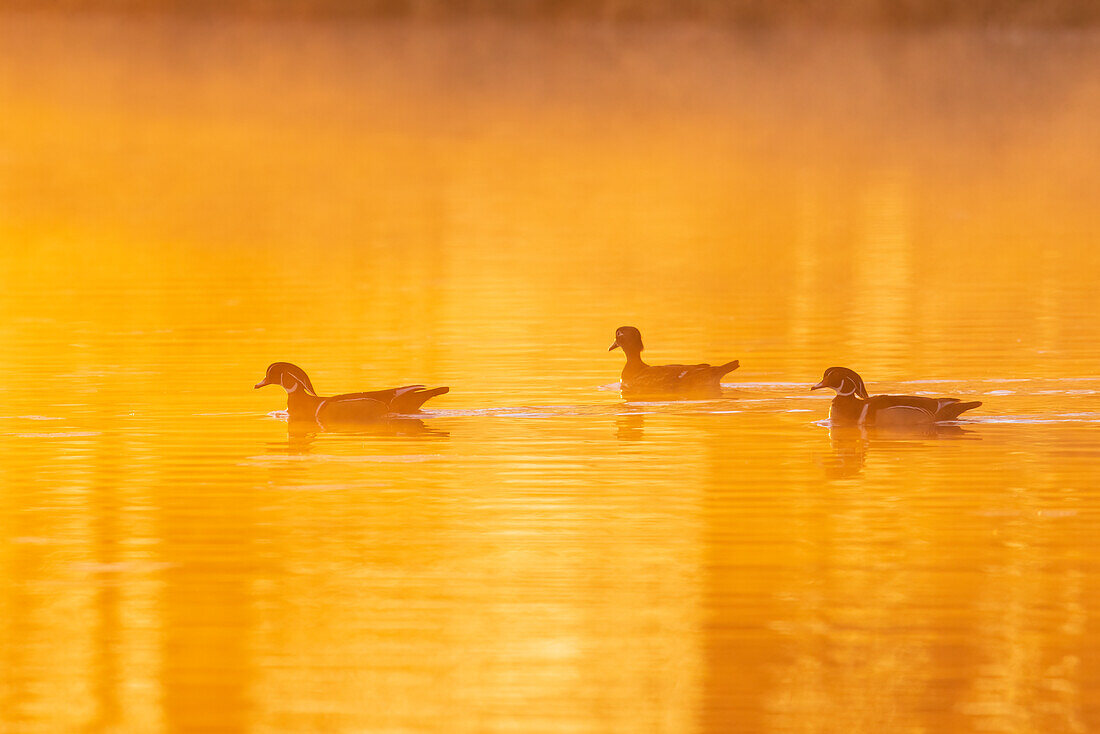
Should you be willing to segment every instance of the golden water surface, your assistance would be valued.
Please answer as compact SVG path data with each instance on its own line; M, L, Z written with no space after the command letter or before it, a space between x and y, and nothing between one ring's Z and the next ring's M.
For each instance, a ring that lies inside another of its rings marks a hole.
M7 13L0 28L0 732L1084 732L1100 730L1100 126L1100 35L1084 32L743 32L688 25L356 24ZM299 363L323 395L418 382L453 387L420 420L339 433L287 429L281 388L251 389L275 360ZM807 390L831 364L858 369L874 392L915 392L983 400L958 428L935 435L885 436L828 428L828 396ZM641 327L653 363L742 360L721 401L627 404L614 389L623 356L606 348L623 324Z

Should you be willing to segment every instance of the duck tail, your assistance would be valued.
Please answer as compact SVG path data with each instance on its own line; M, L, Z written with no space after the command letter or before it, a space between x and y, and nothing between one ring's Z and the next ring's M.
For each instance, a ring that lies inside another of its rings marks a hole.
M449 392L450 387L438 387L430 389L415 389L397 395L391 403L391 411L399 413L411 413L419 411L421 407L425 402L433 397Z
M713 368L717 377L721 377L728 373L738 369L739 365L739 360L734 360L725 364L717 366Z
M943 406L937 414L936 419L941 421L948 420L954 420L961 414L967 411L982 405L982 401L974 401L970 402L958 402Z

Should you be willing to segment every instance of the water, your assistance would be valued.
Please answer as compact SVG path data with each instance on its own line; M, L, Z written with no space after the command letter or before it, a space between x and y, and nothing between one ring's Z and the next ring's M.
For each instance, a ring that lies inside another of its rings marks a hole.
M1098 602L1100 355L1097 323L1100 41L1093 33L741 33L690 26L314 24L5 15L0 23L0 681L0 731L694 732L1089 731L1100 727ZM297 430L281 419L282 391L251 388L277 359L301 364L322 395L417 382L452 386L420 419L341 434ZM857 368L872 390L979 398L985 404L950 431L899 436L829 428L827 397L807 389L832 364ZM605 351L619 325L641 327L651 362L742 360L720 401L625 403L614 389L623 356Z

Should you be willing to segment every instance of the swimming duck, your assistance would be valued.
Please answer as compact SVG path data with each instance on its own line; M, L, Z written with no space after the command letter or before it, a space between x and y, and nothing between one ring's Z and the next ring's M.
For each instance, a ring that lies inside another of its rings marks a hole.
M721 395L721 377L739 367L739 362L735 360L719 366L712 366L708 364L686 365L647 365L640 356L644 348L639 329L629 326L617 328L614 342L607 351L622 348L628 360L621 374L621 393L626 396L679 394L683 396L706 397L716 397Z
M841 367L831 367L825 371L821 381L810 389L833 388L837 393L831 404L830 419L834 424L853 424L884 427L905 427L953 420L966 411L982 405L981 401L963 402L955 398L937 398L900 395L887 395L869 396L863 381L853 370Z
M449 392L449 387L425 389L423 385L414 385L368 392L345 394L328 397L322 397L317 394L305 372L295 365L284 362L276 362L269 366L263 380L255 385L256 389L269 385L278 384L286 389L288 398L288 413L291 421L312 421L323 427L327 424L352 423L375 420L390 414L405 414L417 412L426 401L432 397Z

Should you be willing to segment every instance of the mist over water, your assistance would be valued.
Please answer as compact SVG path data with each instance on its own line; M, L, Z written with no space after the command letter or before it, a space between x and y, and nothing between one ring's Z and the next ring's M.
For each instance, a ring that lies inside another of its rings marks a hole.
M1085 29L738 28L694 23L642 24L379 21L12 14L0 16L0 691L0 727L21 731L769 731L1089 731L1100 725L1095 625L1100 383L1097 323L1100 35ZM280 388L252 389L271 361L299 363L323 395L415 383L452 386L417 420L347 432L304 431L285 422ZM958 427L900 435L828 427L828 399L807 389L833 364L856 368L872 390L982 400ZM606 351L618 325L639 326L652 363L741 361L720 400L623 402L616 391L622 353Z

